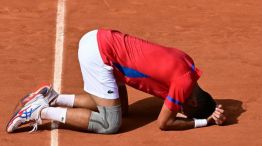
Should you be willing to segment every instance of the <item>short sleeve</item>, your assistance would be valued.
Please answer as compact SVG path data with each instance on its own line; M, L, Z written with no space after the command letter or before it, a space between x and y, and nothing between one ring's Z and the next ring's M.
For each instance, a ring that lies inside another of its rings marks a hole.
M179 111L181 108L186 99L190 96L191 93L193 88L197 81L200 76L200 71L198 70L196 71L194 67L194 70L186 73L180 77L175 80L174 80L171 82L167 97L165 99L165 105L172 111Z

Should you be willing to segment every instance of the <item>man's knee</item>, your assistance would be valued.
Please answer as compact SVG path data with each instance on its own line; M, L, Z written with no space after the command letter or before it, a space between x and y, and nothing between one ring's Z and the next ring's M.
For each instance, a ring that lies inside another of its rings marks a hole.
M122 122L122 118L121 107L119 104L118 106L106 107L102 106L98 106L98 108L99 112L92 112L91 115L89 122L88 129L89 131L97 133L106 134L112 134L118 132Z

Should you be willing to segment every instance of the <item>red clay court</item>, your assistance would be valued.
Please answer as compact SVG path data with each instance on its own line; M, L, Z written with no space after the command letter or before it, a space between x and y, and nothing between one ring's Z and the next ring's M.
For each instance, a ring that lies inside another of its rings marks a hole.
M111 135L102 135L73 131L63 127L57 131L57 135L53 137L50 123L45 123L36 133L28 134L26 129L13 134L7 134L5 128L15 105L19 99L37 86L42 82L53 83L54 73L55 50L58 0L46 0L42 1L28 0L20 1L0 0L0 63L0 103L1 107L0 130L0 146L20 145L33 146L37 145L48 146L56 146L51 143L55 141L60 146L80 146L84 145L91 146L114 146L118 145L133 146L149 145L154 146L164 145L169 146L190 146L194 145L207 146L262 146L262 78L261 74L262 70L261 58L262 52L262 1L256 0L251 1L241 0L200 0L196 1L190 0L183 1L175 0L124 0L120 1L112 0L66 0L65 5L63 63L61 93L83 93L83 85L77 57L78 42L81 36L88 31L101 27L115 29L154 42L167 46L179 48L189 54L203 73L199 81L203 88L213 95L217 102L223 104L227 111L228 121L225 126L214 126L183 131L162 131L158 129L156 119L161 107L162 101L155 97L137 91L131 88L127 89L129 93L130 116L124 119L122 127L119 134Z

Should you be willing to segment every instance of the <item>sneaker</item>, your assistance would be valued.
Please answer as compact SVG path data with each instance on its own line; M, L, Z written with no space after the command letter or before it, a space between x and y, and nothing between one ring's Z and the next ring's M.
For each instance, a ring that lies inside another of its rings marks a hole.
M39 87L36 91L27 95L20 100L21 105L23 106L31 100L35 98L37 96L35 95L41 94L46 98L49 104L49 105L53 106L55 104L55 100L58 96L59 95L52 87L52 85L48 84L43 84L43 85Z
M29 122L32 123L34 128L29 132L31 132L36 131L39 124L42 124L42 120L40 117L40 113L43 108L49 107L48 103L46 99L42 94L36 94L34 98L28 102L20 109L18 111L14 113L8 124L6 129L8 133L10 133L17 129L22 125Z

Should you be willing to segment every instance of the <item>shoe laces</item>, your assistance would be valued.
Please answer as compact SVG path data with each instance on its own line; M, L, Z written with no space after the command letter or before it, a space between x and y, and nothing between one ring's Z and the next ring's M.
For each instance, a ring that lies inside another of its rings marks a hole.
M40 116L40 113L37 118L38 119L33 120L30 124L31 127L32 125L33 129L30 131L28 132L31 133L32 133L38 130L38 125L41 125L42 124L42 120Z
M32 133L38 130L38 123L36 122L32 123L29 125L33 127L34 128L30 131L28 132L31 133Z
M31 126L34 128L30 131L28 132L30 133L34 132L38 130L38 125L41 125L42 123L42 119L40 118L40 114L37 119L32 121L30 124L30 126Z
M28 132L31 133L32 133L38 130L38 125L41 125L42 124L42 120L40 114L41 116L41 111L40 111L37 116L37 118L32 120L33 121L29 121L31 122L30 125L31 126L34 128L30 131ZM45 100L46 103L48 101L44 98L42 98ZM44 108L43 106L41 110ZM46 107L48 107L47 105Z

